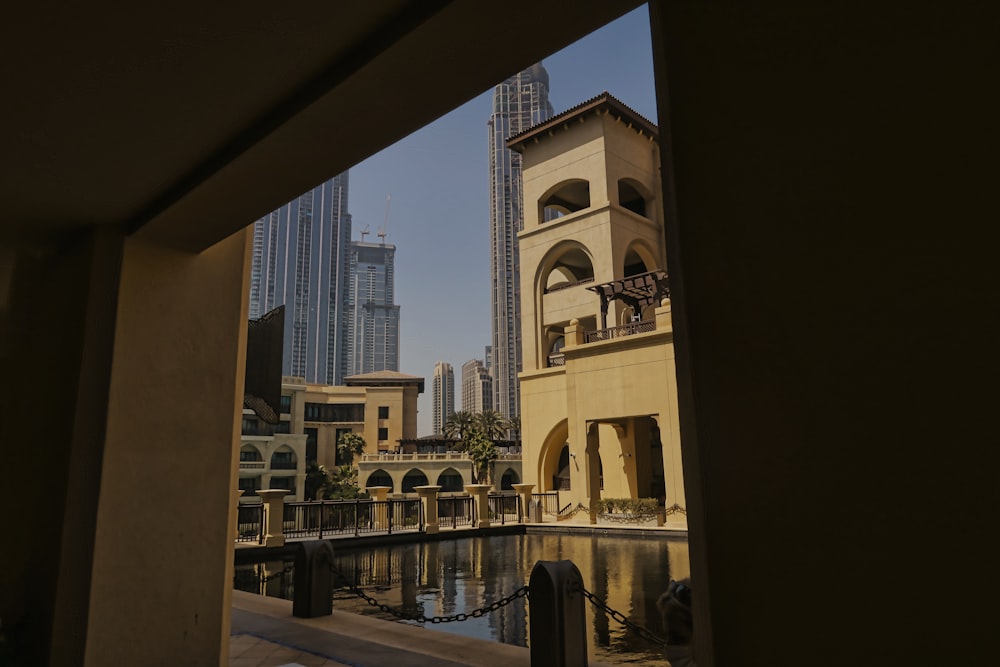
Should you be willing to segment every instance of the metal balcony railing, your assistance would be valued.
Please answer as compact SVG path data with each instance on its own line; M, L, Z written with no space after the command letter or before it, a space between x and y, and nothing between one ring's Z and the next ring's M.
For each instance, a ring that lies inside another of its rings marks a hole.
M585 343L589 343L610 340L647 332L651 332L655 330L655 321L650 320L630 323L624 325L602 329L585 333Z

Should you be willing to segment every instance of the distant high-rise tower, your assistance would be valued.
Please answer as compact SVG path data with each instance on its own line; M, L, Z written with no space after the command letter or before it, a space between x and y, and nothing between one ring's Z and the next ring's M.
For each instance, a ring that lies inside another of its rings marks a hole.
M452 366L445 362L436 362L432 382L432 393L433 407L432 424L434 436L443 434L444 426L448 418L454 411L454 374Z
M348 256L351 233L351 220L348 210L348 173L344 172L309 191L255 222L254 226L251 270L249 316L254 320L277 306L285 305L285 324L282 375L304 377L308 383L341 384L344 374L342 362L346 319L342 307L346 300Z
M517 375L521 368L520 284L517 233L523 228L521 155L506 148L506 139L552 117L553 109L548 100L549 79L545 68L539 63L507 79L495 87L493 97L493 112L488 123L490 136L489 154L491 191L491 236L492 372L494 409L503 416L512 417L519 415L519 395Z
M346 376L385 370L399 371L399 329L400 307L394 304L394 244L351 242L350 247L348 295L345 310L347 319L344 352L344 364Z
M492 409L492 379L485 365L481 360L473 359L462 365L462 410L480 414L486 409Z

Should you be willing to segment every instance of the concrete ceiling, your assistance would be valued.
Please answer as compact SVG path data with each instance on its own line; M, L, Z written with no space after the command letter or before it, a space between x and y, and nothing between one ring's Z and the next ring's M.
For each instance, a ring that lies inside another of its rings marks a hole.
M275 3L252 0L239 3L178 2L121 6L98 2L70 8L63 3L24 3L0 25L0 70L5 90L0 116L3 169L0 175L0 234L19 237L48 236L85 225L119 225L153 241L193 251L204 249L305 190L373 154L492 86L495 82L544 57L641 4L633 0L511 0L500 5L476 0L449 0Z

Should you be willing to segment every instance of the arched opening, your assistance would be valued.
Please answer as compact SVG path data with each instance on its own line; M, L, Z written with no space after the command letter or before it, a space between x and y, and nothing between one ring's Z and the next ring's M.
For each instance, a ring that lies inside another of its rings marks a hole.
M558 184L539 200L539 221L549 221L580 210L590 207L590 199L589 182L582 179L571 179Z
M571 246L559 255L543 279L544 293L548 293L575 286L581 283L594 281L594 272L593 265L589 256L581 246Z
M517 473L512 469L508 468L501 477L501 483L500 487L502 491L514 490L514 484L520 483L520 479Z
M411 493L415 492L415 487L427 485L428 481L426 476L420 469L411 469L404 477L402 483L402 493Z
M562 350L565 344L565 336L561 334L555 338L550 347L547 357L546 363L547 367L561 366L565 366L565 357L562 352Z
M635 248L631 247L626 254L624 265L624 276L629 277L645 273L652 269L647 265L643 258L637 253Z
M618 183L618 199L620 206L637 214L644 217L648 217L647 210L647 197L641 192L636 182L631 179L621 179Z
M394 484L390 475L385 471L380 468L369 475L365 483L363 488L376 487L388 487L390 492L392 492L394 488Z
M461 474L453 468L448 468L441 473L436 482L441 488L442 493L448 492L449 493L462 492L464 489L464 480Z
M263 460L261 453L255 446L249 444L245 444L241 446L240 455L240 462L243 463L262 462Z
M270 468L273 470L295 470L297 466L297 458L293 450L285 444L276 450L272 455L270 461Z
M567 443L560 452L559 458L557 466L557 471L553 479L553 489L562 491L571 489L570 460L569 448Z

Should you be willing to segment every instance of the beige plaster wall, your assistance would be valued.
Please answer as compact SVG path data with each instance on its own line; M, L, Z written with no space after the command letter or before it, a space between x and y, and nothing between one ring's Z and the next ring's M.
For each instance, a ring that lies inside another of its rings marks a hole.
M250 233L242 231L199 254L176 252L129 238L125 244L119 298L91 590L86 665L148 664L150 656L169 664L224 665L227 659L235 513L235 493L245 358ZM153 504L170 504L172 511L150 511Z

